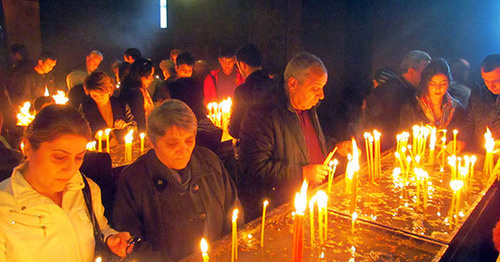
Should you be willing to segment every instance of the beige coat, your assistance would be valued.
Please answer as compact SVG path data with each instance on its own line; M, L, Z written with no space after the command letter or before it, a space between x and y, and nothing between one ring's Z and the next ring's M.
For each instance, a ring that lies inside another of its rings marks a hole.
M28 262L32 261L85 262L93 261L94 251L94 241L92 225L89 218L82 191L84 184L80 173L74 175L67 185L63 193L62 207L58 206L51 200L35 191L20 172L21 166L15 168L12 177L0 183L0 262L9 261L17 261ZM94 211L105 236L112 234L116 232L108 226L107 219L103 216L104 210L101 201L101 193L98 185L89 179Z

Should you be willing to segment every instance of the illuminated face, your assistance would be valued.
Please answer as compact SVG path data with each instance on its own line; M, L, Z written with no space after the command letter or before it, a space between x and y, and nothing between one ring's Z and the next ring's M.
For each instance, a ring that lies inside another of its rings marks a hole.
M182 169L186 167L191 157L192 152L195 146L195 140L196 132L187 130L174 126L167 129L164 136L158 138L154 145L155 152L160 161L166 166L170 168L178 170Z
M233 57L229 58L224 57L220 58L218 60L221 66L222 71L227 75L231 74L234 68L235 63L235 59Z
M152 68L150 75L145 77L141 77L141 83L143 88L145 88L149 87L149 86L154 80L154 68Z
M86 63L87 71L90 72L90 73L96 71L103 59L102 57L96 54L92 54L86 57Z
M494 94L496 95L500 94L500 67L499 67L494 70L490 72L484 72L482 68L481 71L481 75L487 88Z
M46 193L50 194L62 192L65 188L68 182L78 171L81 167L86 150L87 139L81 135L63 135L49 142L43 142L37 150L33 149L28 143L25 148L28 159L28 171L25 177L30 184L40 193Z
M57 60L48 59L45 61L39 60L38 63L40 66L41 70L43 74L47 74L47 73L51 72L56 65L57 64Z
M288 80L289 89L290 93L290 98L291 104L295 109L300 110L306 110L310 109L314 106L321 100L324 98L324 94L323 89L327 82L328 76L326 72L324 72L322 68L318 66L312 66L310 70L304 81L301 83L297 80L292 77Z
M176 66L176 69L178 78L188 78L192 76L193 70L193 66L191 66L186 64L182 64L178 66Z
M109 103L111 94L107 92L98 90L90 90L89 93L90 97L94 100L97 105L102 106L106 105Z
M437 74L432 77L428 85L428 90L427 94L429 98L433 99L434 98L442 98L446 93L448 89L449 84L449 80L446 75L442 74Z

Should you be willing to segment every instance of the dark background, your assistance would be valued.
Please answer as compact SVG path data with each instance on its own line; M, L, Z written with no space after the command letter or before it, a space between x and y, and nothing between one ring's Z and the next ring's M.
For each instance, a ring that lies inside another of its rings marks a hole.
M168 56L169 51L174 47L191 52L198 59L208 60L212 67L216 67L217 49L222 45L237 47L246 42L254 42L264 53L266 67L281 74L287 61L294 53L303 50L312 52L322 59L329 71L329 81L325 91L326 97L319 108L322 124L327 135L340 137L345 135L347 120L356 119L362 99L370 88L372 71L387 65L396 70L403 54L415 49L426 51L433 57L443 57L450 61L463 57L472 64L472 82L479 81L479 65L487 54L500 51L500 2L492 0L483 1L471 0L440 1L432 0L340 0L336 1L302 0L168 0L168 29L159 29L159 0L82 0L76 1L40 0L40 27L42 39L42 48L57 53L58 61L55 71L60 83L68 72L84 63L85 56L93 49L99 49L105 56L101 69L107 70L113 59L121 59L124 51L130 47L139 48L145 56L157 63Z

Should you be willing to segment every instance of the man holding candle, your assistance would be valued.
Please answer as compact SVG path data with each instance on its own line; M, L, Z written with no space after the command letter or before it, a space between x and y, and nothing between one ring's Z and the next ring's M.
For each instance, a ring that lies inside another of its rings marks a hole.
M500 91L500 54L491 54L483 60L481 68L481 75L483 79L483 83L472 91L467 110L467 124L465 130L471 135L473 135L473 139L471 139L471 143L473 143L473 149L481 150L484 145L484 140L483 136L487 126L491 131L494 139L500 139L500 120L499 116L500 110L500 101L499 97Z
M277 206L287 201L291 201L295 192L299 189L304 178L311 184L320 184L328 174L328 166L323 164L325 156L325 140L314 108L324 97L323 88L327 82L328 77L327 70L319 58L309 53L303 53L299 54L290 60L284 73L285 79L284 87L275 89L272 94L274 102L259 106L248 111L247 116L244 118L240 132L240 156L239 160L241 184L241 195L247 217L247 221L260 215L260 209L263 199L268 199L272 206Z
M195 115L188 106L179 100L170 99L166 101L152 112L148 119L147 135L154 148L139 158L123 171L118 182L114 208L113 221L117 228L127 228L134 235L142 238L143 242L137 251L137 258L143 258L147 261L177 261L198 250L199 241L204 236L210 243L230 232L232 210L237 207L242 212L234 184L219 158L207 148L195 147L195 138L197 130L197 121Z

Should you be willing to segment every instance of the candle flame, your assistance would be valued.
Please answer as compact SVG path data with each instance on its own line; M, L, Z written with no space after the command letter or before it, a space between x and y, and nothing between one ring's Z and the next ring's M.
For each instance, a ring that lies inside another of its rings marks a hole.
M452 180L451 182L450 180L450 185L451 189L455 192L459 191L464 185L464 182L461 180Z
M125 142L128 143L132 143L133 139L133 130L130 130L125 136Z
M232 220L234 222L237 220L239 211L238 209L234 209L233 211Z
M487 126L484 136L485 138L485 147L487 152L493 152L495 143L490 130Z
M206 238L202 238L200 244L200 246L202 253L207 253L208 249L208 244L206 240L204 239Z
M352 216L352 220L355 221L356 221L356 220L358 217L358 213L357 212L353 212Z
M263 202L263 206L266 207L268 206L269 202L270 201L266 200Z
M52 97L54 100L56 104L68 104L66 103L70 100L69 99L63 91L59 90L58 90L56 95L53 95ZM47 94L46 96L48 96Z
M99 130L97 133L97 135L100 141L101 139L102 141L103 131L104 130Z
M21 126L27 126L34 120L35 116L36 115L31 114L29 111L31 107L31 103L29 102L25 102L21 108L20 106L20 110L17 116L18 121L17 121L16 125Z
M88 142L86 146L86 149L90 151L95 151L96 149L96 141L91 141L93 142Z
M102 262L102 258L101 257L97 257L95 260L95 262Z
M107 128L109 129L105 129L104 131L106 135L109 135L112 130L113 129Z
M50 94L46 85L45 88L44 96L48 97L49 95L50 97Z
M295 198L295 204L296 212L294 213L298 214L303 215L305 210L307 206L307 192L308 184L306 180L304 180L299 194L297 191Z
M416 175L418 181L419 180L424 180L429 178L429 176L427 172L421 168L414 168L414 171Z
M319 208L326 208L327 206L328 197L326 193L322 190L320 190L316 193L315 197L317 198L317 203Z

